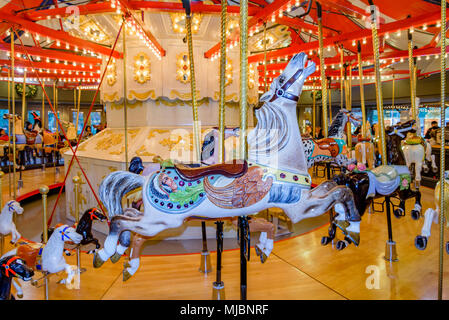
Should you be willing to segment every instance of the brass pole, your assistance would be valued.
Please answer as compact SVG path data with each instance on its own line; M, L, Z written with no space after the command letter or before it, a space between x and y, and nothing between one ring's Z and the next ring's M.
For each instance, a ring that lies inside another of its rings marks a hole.
M44 185L42 185L39 189L40 192L42 196L42 202L43 222L43 243L47 243L48 241L48 237L47 216L47 195L49 191L49 190L48 186ZM48 281L47 277L45 277L44 282L44 288L45 300L49 300L48 287Z
M380 151L382 159L382 165L387 165L386 141L385 140L385 130L383 110L383 106L382 85L380 72L379 51L379 42L376 25L376 14L373 4L371 7L371 20L372 36L374 56L375 77L376 97L377 108L378 116L378 122L380 141Z
M361 104L362 120L362 137L365 137L366 131L366 114L365 107L364 90L363 77L363 73L361 57L361 48L360 41L358 41L358 54L357 52L358 60L359 77L360 95Z
M193 131L194 147L196 159L197 163L201 161L201 151L200 134L198 112L198 107L196 95L196 86L195 75L194 60L192 39L191 24L192 14L186 12L186 18L185 22L186 26L189 56L190 78L192 101L193 123Z
M42 89L42 113L41 118L43 129L45 128L45 102L44 98L45 94L45 86L43 86Z
M315 137L316 127L316 91L317 90L313 89L312 94L312 100L313 104L312 105L312 137Z
M11 199L12 189L12 184L11 177L12 179L11 170L11 165L9 159L10 152L11 136L11 120L8 120L8 137L9 135L8 142L8 148L7 146L8 154L8 171L9 191L9 196ZM8 69L8 113L11 114L11 71L12 70Z
M392 109L394 106L395 90L395 77L394 70L393 68L392 83Z
M247 106L248 72L248 59L247 61L248 53L248 0L241 0L240 5L240 159L247 159L247 147L246 143L247 127Z
M74 197L75 207L74 211L75 215L75 221L78 225L79 221L80 201L80 182L81 180L79 176L75 175L73 178L74 192ZM79 247L77 247L76 251L77 269L79 273L81 269L80 255L80 251Z
M323 133L325 138L329 137L328 136L328 125L327 104L327 99L328 97L326 80L325 71L324 52L323 47L323 42L322 19L322 9L321 4L317 2L318 25L319 37L319 47L320 69L321 78L322 98L323 124Z
M329 79L327 79L327 85L329 90L328 91L329 109L329 125L331 125L332 121L332 99L331 84L331 80ZM326 130L327 132L327 127Z
M80 88L78 88L78 94L77 105L78 103L77 108L77 115L76 130L76 134L78 137L78 128L80 112L81 93L82 89Z
M349 70L350 70L349 74L349 78L345 80L346 103L346 110L350 111L352 110L351 99L351 77L352 75L351 68L349 65ZM351 122L349 120L346 125L347 127L347 142L348 152L351 152L352 146L352 145ZM346 74L345 77L346 78Z
M226 38L227 16L227 1L221 1L221 32L220 55L220 94L219 117L219 162L224 162L225 160L225 96L226 72Z
M414 72L413 51L412 34L409 29L408 32L408 55L409 65L410 87L410 95L411 103L412 115L412 119L416 119L418 123L417 116L417 115L415 103L415 97Z
M26 68L24 70L23 78L23 82L22 101L22 127L25 128L25 119L27 118L26 109L26 73L27 75Z
M125 168L128 168L128 131L127 110L127 66L126 55L127 57L126 50L126 23L124 15L123 17L123 31L122 35L123 45L123 68L124 90L123 102L124 106L124 125L125 147Z
M266 41L266 22L264 22L264 31L263 35L264 43L264 91L266 92L268 91L267 76L267 58Z
M340 48L340 67L341 65L340 72L340 108L343 109L344 107L344 98L343 100L344 92L344 53L342 45Z
M448 208L445 208L445 181L444 177L445 169L445 119L446 111L445 101L446 79L446 0L441 0L441 28L440 32L441 38L441 53L440 57L441 67L440 75L441 81L441 98L440 121L442 142L440 148L440 203L439 210L440 208L439 225L440 228L439 233L439 265L438 288L438 299L442 301L443 287L443 259L444 255L443 251L444 245L444 226L445 212Z
M15 119L16 115L15 104L15 53L14 44L15 40L14 33L15 33L14 29L11 29L11 64L12 84L11 88L12 102L12 121L13 143L13 197L15 201L17 193L17 189L16 168L16 130Z

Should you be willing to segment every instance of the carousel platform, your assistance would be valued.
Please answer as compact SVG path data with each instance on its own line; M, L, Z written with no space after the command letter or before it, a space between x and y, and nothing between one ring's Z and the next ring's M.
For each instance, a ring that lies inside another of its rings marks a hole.
M253 249L251 249L251 259L248 265L248 299L265 299L268 295L272 299L290 300L295 299L436 299L438 280L438 225L432 225L432 236L425 251L418 251L414 245L414 238L420 231L423 220L415 221L408 215L400 220L393 218L393 235L396 242L399 262L384 261L385 245L387 234L385 213L366 213L361 224L361 242L359 247L351 246L342 251L320 244L321 237L327 233L326 215L322 217L324 223L303 233L276 241L271 255L266 263L261 264ZM122 269L127 257L123 257L118 263L113 264L108 260L101 269L93 269L92 264L92 256L82 252L82 266L88 270L81 275L81 286L79 290L70 290L63 286L55 283L60 278L56 275L51 276L49 290L50 299L66 300L77 299L207 299L211 299L212 283L215 279L215 273L203 274L198 271L200 256L200 248L196 251L192 249L171 254L154 251L141 257L141 266L137 273L126 282L122 282ZM225 245L222 275L225 287L227 299L239 299L239 250ZM27 282L22 284L25 300L43 299L44 295L43 288L35 288ZM378 268L380 278L379 289L370 289L366 286L368 274L366 268ZM422 186L423 212L429 207L433 206L433 190ZM215 271L215 245L209 242L212 265ZM39 181L40 172L35 171L35 177L28 177L29 181ZM64 257L71 264L75 264L75 256ZM39 215L31 214L31 218L40 225ZM59 177L49 175L44 181L51 182ZM407 201L406 206L408 212L412 207L412 201ZM444 292L443 299L449 298L449 292ZM5 193L9 191L4 186L3 195L6 200ZM445 280L444 287L448 288L449 280ZM11 248L7 238L6 249ZM60 205L60 209L64 210L64 205ZM176 282L176 290L172 289ZM61 219L63 214L59 212Z

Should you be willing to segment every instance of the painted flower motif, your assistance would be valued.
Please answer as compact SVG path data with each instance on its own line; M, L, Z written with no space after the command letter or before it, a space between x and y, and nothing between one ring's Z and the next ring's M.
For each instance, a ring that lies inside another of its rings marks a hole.
M349 171L353 171L356 167L356 165L354 164L349 164L347 168Z
M403 179L402 181L402 185L403 187L407 187L408 185L408 180L407 179Z

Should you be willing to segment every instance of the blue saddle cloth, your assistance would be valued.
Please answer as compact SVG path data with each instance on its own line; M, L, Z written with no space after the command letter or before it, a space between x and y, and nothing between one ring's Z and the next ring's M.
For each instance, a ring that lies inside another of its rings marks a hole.
M193 181L184 180L176 171L173 167L168 167L164 169L157 171L150 176L147 186L146 192L151 205L160 211L171 214L179 214L187 212L201 204L206 197L203 185L204 177ZM221 175L209 175L208 178L212 183Z
M369 187L368 191L367 198L374 196L375 194L388 195L392 194L400 185L404 176L409 176L410 174L409 170L406 166L390 165L388 166L382 166L377 168L372 171L367 171L369 178ZM383 168L383 172L388 172L388 174L380 174Z

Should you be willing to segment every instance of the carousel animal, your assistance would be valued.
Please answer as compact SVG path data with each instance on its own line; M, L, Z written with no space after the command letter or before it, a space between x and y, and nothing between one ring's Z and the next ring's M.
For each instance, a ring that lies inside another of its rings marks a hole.
M74 267L67 264L63 256L64 244L65 242L70 241L78 245L83 238L83 236L77 233L74 228L64 225L62 225L56 228L46 244L40 243L24 243L17 246L17 247L3 255L2 258L11 255L16 255L25 261L27 266L31 267L34 270L40 271L45 275L40 279L33 281L32 285L37 285L38 281L46 277L50 274L58 273L65 270L67 274L67 278L61 280L59 283L70 285L74 279L76 266Z
M420 250L426 249L429 237L431 236L431 228L432 222L437 224L439 223L440 207L440 191L441 185L439 181L435 187L434 194L434 201L435 209L431 208L427 209L424 215L424 221L422 229L420 235L416 236L415 241L415 247ZM449 171L445 171L444 182L444 204L445 208L449 208ZM444 217L446 222L447 226L449 226L448 212L445 211L446 216ZM446 251L449 255L449 241L446 244Z
M297 120L296 107L305 79L315 71L315 64L307 59L306 53L299 53L292 58L282 74L273 81L268 92L261 97L263 104L256 112L257 126L248 134L248 161L236 161L204 167L192 168L177 164L157 171L145 177L131 172L123 171L112 172L101 182L99 190L100 198L106 207L110 218L110 231L104 243L104 247L95 254L93 262L94 267L98 268L117 252L117 242L124 231L132 231L148 237L153 236L166 229L180 227L187 218L192 216L216 219L253 215L262 210L272 207L280 207L294 223L306 218L322 215L338 204L340 210L348 222L347 235L358 244L360 216L355 206L353 193L347 186L339 186L333 181L326 181L312 190L310 176L307 171L307 164ZM141 212L133 208L122 209L122 197L141 186L145 211Z
M420 136L415 133L417 132L412 132L407 135L407 139L402 141L402 148L407 165L414 175L415 187L418 188L420 187L421 177L421 172L423 169L426 174L429 170L428 162L430 164L434 173L438 171L435 161L435 155L431 155L431 145L425 139ZM414 166L414 170L412 170L412 163Z
M347 139L345 132L347 122L349 121L356 126L360 124L361 119L351 112L345 109L341 109L333 119L328 131L328 138L324 138L319 140L309 139L303 140L304 150L306 154L307 164L309 168L318 162L331 160L340 166L347 167L352 161L348 156L348 152L346 144Z
M119 242L115 254L110 258L113 263L117 262L128 248L131 245L129 261L125 264L125 268L123 272L123 282L132 277L138 269L140 265L140 259L141 249L144 243L151 238L137 233L133 233L132 238L130 231L123 231L119 237ZM256 217L252 217L249 221L250 232L260 232L259 242L255 246L257 256L259 256L262 263L266 262L273 248L276 229L275 225L265 219ZM145 177L158 169L149 170L144 168L143 163L140 157L132 157L130 164L129 171L138 174L142 173ZM140 191L129 194L126 198L132 202L132 207L137 210L140 210L143 203ZM204 145L208 146L207 141L211 141L206 134L205 142L203 145L203 155L205 150ZM237 227L237 218L225 219L230 221ZM211 135L212 143L215 139L215 144L218 139ZM164 161L160 161L163 170L165 168ZM207 152L208 156L211 153Z
M19 257L14 255L4 255L0 260L0 300L15 300L15 296L11 294L11 283L16 287L18 297L23 297L23 293L21 289L13 280L14 277L18 278L24 281L30 281L34 275L34 271L26 265L25 261Z
M369 121L366 125L365 135L358 135L357 138L358 142L355 146L355 157L358 165L361 164L370 169L373 169L375 166L375 152L374 145L372 142L372 136Z
M76 230L76 233L80 234L83 238L75 248L93 243L98 250L101 246L98 240L93 236L92 231L92 225L94 221L98 221L102 222L108 219L102 212L102 211L96 208L90 208L85 211L77 224L73 226ZM51 236L56 228L48 228L48 237L52 237ZM66 255L70 255L70 251L65 250ZM94 253L96 250L88 251L88 254ZM66 242L69 244L75 244L70 242ZM41 235L41 239L43 239L43 235Z
M415 130L415 120L410 120L404 123L399 123L386 129L387 157L387 161L388 165L383 165L370 170L363 171L355 170L351 172L337 175L332 179L339 185L344 185L350 188L353 192L357 210L362 215L373 200L373 199L386 196L398 197L400 201L399 206L393 211L395 216L399 218L404 215L405 209L405 201L411 198L415 198L415 205L411 212L412 219L418 220L420 216L422 207L420 202L421 198L421 194L419 190L413 191L410 187L411 180L409 168L405 165L405 160L401 148L401 140L405 137L404 133ZM347 223L339 213L334 218L334 220L329 228L328 235L322 238L322 244L326 245L332 241L335 237L337 227L344 232L346 227ZM341 250L351 243L346 239L346 241L337 245L337 249Z
M2 210L0 214L0 234L5 236L11 233L11 243L14 244L21 238L21 234L17 230L15 225L13 221L13 213L22 214L24 210L20 205L20 203L14 200L9 200L5 205Z

